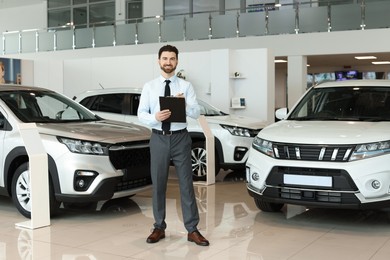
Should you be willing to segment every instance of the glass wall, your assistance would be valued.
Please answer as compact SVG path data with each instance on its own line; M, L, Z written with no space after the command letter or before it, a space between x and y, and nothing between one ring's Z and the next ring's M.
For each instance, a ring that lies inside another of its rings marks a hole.
M114 23L115 19L115 0L47 0L48 10L48 28L61 27L68 28L73 25L77 28L89 28L87 27L106 25L102 22Z
M175 19L186 16L185 15L185 14L189 14L192 10L192 4L193 0L165 0L164 10L164 14L166 17L166 19Z
M138 19L143 17L143 4L142 0L127 0L126 3L127 9L126 7L127 12L126 16L127 20L128 18L127 23L133 23L142 22L142 19Z
M199 40L267 35L290 34L383 28L390 28L390 19L388 15L390 8L390 1L375 0L366 0L365 5L359 0L354 0L350 3L344 3L346 0L329 0L333 4L325 6L314 0L298 4L292 0L285 0L283 8L275 5L269 8L268 3L251 5L255 1L241 0L165 0L165 17L146 17L138 18L142 11L138 10L131 14L131 10L142 8L143 0L123 0L128 6L127 15L132 15L136 18L136 23L115 22L115 0L47 0L49 28L4 32L0 47L4 54L38 51L48 51L121 45L128 44L139 44L186 40Z

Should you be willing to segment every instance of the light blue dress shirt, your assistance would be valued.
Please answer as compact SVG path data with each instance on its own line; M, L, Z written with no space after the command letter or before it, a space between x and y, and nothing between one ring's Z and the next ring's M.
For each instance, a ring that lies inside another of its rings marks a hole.
M164 96L165 84L165 78L160 75L159 77L153 80L146 83L143 88L138 109L138 117L141 123L143 123L149 126L154 129L161 130L161 122L156 119L155 114L160 110L159 97ZM197 119L200 114L200 109L198 103L196 99L196 95L191 83L175 76L169 78L170 82L171 95L174 96L182 92L186 102L186 115L192 118ZM187 126L187 122L181 123L172 122L169 130L174 131L183 129Z

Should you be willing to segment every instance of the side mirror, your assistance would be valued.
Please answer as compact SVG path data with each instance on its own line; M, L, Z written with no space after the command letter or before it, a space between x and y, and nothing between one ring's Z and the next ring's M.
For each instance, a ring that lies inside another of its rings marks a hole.
M276 110L275 113L275 117L279 120L283 120L287 118L288 110L288 108L280 108Z

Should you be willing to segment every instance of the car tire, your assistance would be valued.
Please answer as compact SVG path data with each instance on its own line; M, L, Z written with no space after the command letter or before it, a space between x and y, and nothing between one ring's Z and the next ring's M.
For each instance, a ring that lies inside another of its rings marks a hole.
M207 162L206 160L207 156L207 152L205 146L205 141L195 141L197 142L193 142L191 150L191 158L192 166L193 180L196 181L206 181L207 175ZM216 152L215 154L215 175L217 175L220 169L220 166L218 160L218 156Z
M15 206L20 213L27 218L31 218L31 202L30 195L31 197L30 188L30 173L28 169L28 161L19 166L16 170L12 180L12 185L11 189L12 195L12 199ZM50 215L55 216L58 212L61 203L55 199L53 187L51 181L49 181L49 197Z
M265 212L278 212L283 208L284 204L276 203L272 203L265 201L261 199L254 198L255 203L258 209Z

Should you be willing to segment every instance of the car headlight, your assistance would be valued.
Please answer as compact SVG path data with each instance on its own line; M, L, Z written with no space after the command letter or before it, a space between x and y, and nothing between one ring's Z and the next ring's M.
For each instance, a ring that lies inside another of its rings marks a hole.
M275 157L273 149L273 145L272 142L262 139L256 136L253 141L252 143L252 147L256 150L264 154L274 158Z
M108 149L107 145L101 143L97 143L86 141L61 137L58 137L59 142L60 142L67 146L67 147L71 152L76 153L84 154L103 155L108 155Z
M365 144L361 144L357 145L355 149L352 153L350 160L351 161L359 160L369 158L386 154L390 153L390 141L381 141L383 142L378 142Z
M251 137L251 133L252 131L250 129L236 126L226 125L221 125L221 127L229 131L231 135L246 137Z

